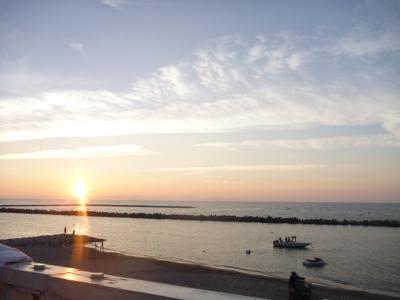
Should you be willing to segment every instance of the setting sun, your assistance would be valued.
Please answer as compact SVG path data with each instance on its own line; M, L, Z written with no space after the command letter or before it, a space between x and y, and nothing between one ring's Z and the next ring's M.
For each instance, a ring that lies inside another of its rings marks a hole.
M81 201L85 201L86 199L87 193L87 189L85 184L82 178L78 178L74 186L73 192L74 196L80 200Z

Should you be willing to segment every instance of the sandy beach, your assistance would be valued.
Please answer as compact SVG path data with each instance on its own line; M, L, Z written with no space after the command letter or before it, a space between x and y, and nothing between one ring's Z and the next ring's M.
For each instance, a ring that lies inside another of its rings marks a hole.
M243 295L260 297L272 299L288 299L287 280L245 274L233 271L215 269L198 265L185 264L140 257L133 257L117 253L103 252L95 249L79 246L57 247L34 245L26 245L17 247L38 262L78 268L89 271L103 272L109 274L164 283L218 291ZM354 300L369 299L380 299L384 300L395 299L400 299L400 297L394 297L368 293L313 285L312 294L312 299L350 299ZM79 259L76 259L76 253L79 253Z

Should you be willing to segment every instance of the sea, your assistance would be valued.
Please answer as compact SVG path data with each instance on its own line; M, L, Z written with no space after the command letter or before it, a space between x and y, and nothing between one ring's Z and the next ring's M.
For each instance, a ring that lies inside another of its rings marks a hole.
M104 249L129 255L154 258L184 263L192 263L253 274L283 278L289 278L291 271L295 271L315 284L361 290L390 295L400 296L400 228L351 226L270 224L229 222L166 220L45 215L2 213L0 217L0 239L62 233L65 225L69 231L75 229L78 234L86 234L106 240ZM297 203L253 202L229 202L113 201L95 201L99 204L130 205L155 205L192 206L190 208L142 207L110 207L90 206L87 210L114 212L144 212L148 213L259 216L311 218L359 220L387 219L400 220L400 203ZM298 241L312 242L310 249L301 250L279 249L271 247L274 239L296 235ZM321 257L328 263L324 268L306 268L301 264L306 258ZM45 201L15 200L2 200L0 204L50 204ZM62 206L48 207L28 207L58 210L80 209L80 207ZM246 250L252 250L249 255Z

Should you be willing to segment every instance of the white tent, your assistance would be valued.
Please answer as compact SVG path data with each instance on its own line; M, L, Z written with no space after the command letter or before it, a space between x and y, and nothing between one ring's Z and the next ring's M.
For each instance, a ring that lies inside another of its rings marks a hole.
M32 258L27 255L19 250L15 248L10 247L0 243L0 267L3 266L7 264L25 262L32 262Z

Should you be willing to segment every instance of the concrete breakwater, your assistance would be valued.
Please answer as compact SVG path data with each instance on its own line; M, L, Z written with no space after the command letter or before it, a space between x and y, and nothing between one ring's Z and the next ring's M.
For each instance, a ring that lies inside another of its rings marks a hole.
M49 246L54 247L67 246L84 245L97 242L103 242L106 240L84 235L60 234L54 235L45 235L33 237L19 238L0 240L0 243L13 247L30 246L34 245L41 246Z
M323 219L319 218L311 219L302 219L295 217L276 217L268 216L264 217L252 216L213 215L198 215L176 214L150 213L131 213L109 212L70 210L59 211L55 210L35 209L29 209L2 207L0 209L0 213L40 214L51 215L81 216L102 217L127 218L157 219L176 220L199 221L241 222L254 223L287 224L296 224L319 225L341 225L364 226L391 227L400 227L400 221L387 219L383 220L351 220Z

